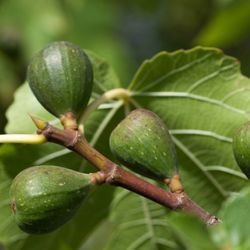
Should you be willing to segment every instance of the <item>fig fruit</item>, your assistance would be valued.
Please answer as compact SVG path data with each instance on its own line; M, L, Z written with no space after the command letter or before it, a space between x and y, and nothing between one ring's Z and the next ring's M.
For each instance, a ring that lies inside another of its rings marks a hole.
M52 43L37 53L33 58L28 66L27 79L31 89L38 100L44 108L57 117L63 115L68 112L73 112L78 117L86 106L90 98L93 84L93 74L92 65L87 55L80 47L68 42L61 41Z
M236 161L244 174L249 178L250 178L250 122L247 122L239 127L239 128L236 132L233 138L233 150Z
M24 231L31 234L39 234L51 232L67 222L75 213L90 190L91 185L90 175L64 168L55 166L38 166L34 167L28 168L18 174L13 181L10 189L11 207L16 221L19 227Z
M116 128L112 132L110 138L110 148L112 152L121 163L137 173L156 179L163 180L171 177L177 174L177 160L175 148L167 128L161 119L154 113L145 109L136 109L128 114L126 118L120 122Z

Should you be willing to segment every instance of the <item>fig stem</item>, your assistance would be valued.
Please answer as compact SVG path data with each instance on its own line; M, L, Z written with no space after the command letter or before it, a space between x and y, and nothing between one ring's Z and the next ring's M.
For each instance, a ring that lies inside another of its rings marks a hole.
M181 211L193 214L209 225L220 224L220 220L206 211L189 198L186 193L178 188L178 192L174 192L168 191L150 183L143 179L123 169L100 153L90 145L80 131L69 129L62 130L49 124L44 130L40 131L47 139L49 141L62 145L79 154L100 170L97 175L93 175L93 181L100 184L105 183L116 186L122 187L138 194L162 205L173 210Z
M130 91L126 89L122 88L115 88L117 89L113 89L106 92L98 98L89 104L82 115L79 120L79 124L83 125L91 113L97 109L100 105L108 101L115 99L122 99L126 104L129 100L130 96ZM81 125L80 129L83 133L83 128Z
M1 135L0 136L0 143L14 143L31 144L41 144L47 141L46 137L42 134L3 134Z

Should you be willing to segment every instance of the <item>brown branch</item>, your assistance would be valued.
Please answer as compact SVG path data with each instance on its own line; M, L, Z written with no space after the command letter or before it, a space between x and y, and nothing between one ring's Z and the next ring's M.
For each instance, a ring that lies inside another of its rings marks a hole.
M39 131L41 133L47 138L47 140L64 146L79 154L100 170L102 171L104 180L100 181L113 185L122 187L147 198L173 210L178 210L196 215L198 217L207 224L211 225L219 223L221 221L203 209L190 199L185 192L170 192L156 186L133 174L121 168L92 147L88 143L83 135L81 135L79 131L67 128L63 130L56 128L49 124L45 128Z

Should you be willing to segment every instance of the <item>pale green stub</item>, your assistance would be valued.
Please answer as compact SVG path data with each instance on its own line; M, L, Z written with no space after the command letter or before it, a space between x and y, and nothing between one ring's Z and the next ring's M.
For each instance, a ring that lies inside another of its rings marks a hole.
M162 180L168 178L170 178L177 173L177 160L175 148L167 128L161 119L154 113L145 109L136 109L129 114L123 121L121 121L111 134L110 139L110 148L114 155L126 166L132 170L146 176Z
M36 54L31 61L28 68L27 79L34 94L38 100L49 112L58 117L68 112L73 112L78 118L86 106L91 95L93 83L93 74L92 65L86 53L78 46L68 42L54 42Z
M10 190L11 207L17 223L20 228L27 233L34 234L48 233L56 229L71 219L89 192L91 185L90 176L85 174L61 167L53 166L39 166L26 169L17 175L13 181Z

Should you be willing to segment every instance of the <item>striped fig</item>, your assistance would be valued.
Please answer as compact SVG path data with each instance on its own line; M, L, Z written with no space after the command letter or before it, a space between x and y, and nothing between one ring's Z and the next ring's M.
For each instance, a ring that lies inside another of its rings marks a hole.
M38 100L44 108L57 117L63 115L68 112L73 112L78 118L87 104L91 94L93 83L93 74L92 65L87 55L80 47L68 42L61 41L52 43L37 53L33 58L28 66L27 79L31 89Z
M39 166L28 168L19 173L14 179L10 189L11 207L16 221L19 227L24 231L31 234L38 234L47 233L57 229L59 227L71 219L89 192L92 185L90 175L64 168L55 166Z
M177 160L175 148L167 128L161 119L154 113L145 109L136 109L127 115L125 119L121 121L118 125L112 132L110 138L110 148L112 152L123 165L140 174L157 179L163 180L172 177L177 174Z

